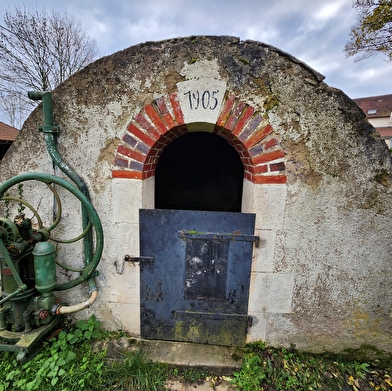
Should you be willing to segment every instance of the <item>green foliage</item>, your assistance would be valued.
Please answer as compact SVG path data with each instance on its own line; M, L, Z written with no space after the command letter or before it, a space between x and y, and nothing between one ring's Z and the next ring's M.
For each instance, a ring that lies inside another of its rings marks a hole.
M360 380L364 380L369 370L369 364L345 361L339 356L326 354L318 355L296 351L293 347L289 349L283 348L279 349L268 347L262 343L250 344L247 349L241 370L233 373L234 377L232 383L240 390L246 391L269 390L296 390L300 391L307 390L338 390L347 385L351 386L354 390Z
M353 349L347 348L343 350L342 355L344 357L350 358L352 360L365 362L369 362L372 366L384 369L392 368L392 352L388 352L381 350L374 346L368 344L364 344L359 348Z
M18 186L18 190L19 198L22 199L23 199L23 183L19 183ZM21 214L25 208L26 207L22 204L24 203L19 203L18 206L18 213Z
M10 201L11 200L7 199L3 202L5 202L5 217L8 219L10 216ZM6 193L5 196L8 197L11 195L8 193Z
M250 65L250 61L247 59L246 58L237 56L237 59L242 63L245 65Z
M233 383L241 390L248 391L252 391L260 389L261 384L265 381L267 375L264 364L261 357L258 354L250 353L246 355L240 372L233 372L234 378Z
M162 364L151 362L145 359L144 354L139 350L126 355L123 361L114 361L105 374L105 384L107 388L118 390L158 391L162 391L166 390L165 384L167 380L168 374L167 366Z
M63 330L58 334L57 338L53 338L46 344L46 348L33 359L21 366L16 361L16 356L12 353L2 353L0 364L0 372L5 374L0 382L0 391L17 390L25 391L44 390L50 390L54 388L64 391L73 389L71 386L75 378L69 375L79 371L78 389L85 389L90 390L91 384L94 384L98 376L102 375L103 359L103 353L97 354L92 353L90 347L90 339L99 337L100 333L99 329L101 324L94 315L86 321L80 321L73 327L67 331Z
M110 390L165 391L168 379L178 380L182 383L201 384L209 380L212 388L221 380L205 370L196 368L188 369L170 368L166 365L152 362L147 360L142 350L135 345L131 351L124 353L121 360L109 358L105 349L94 349L92 343L95 338L110 337L116 336L121 338L125 336L123 332L113 333L101 332L101 324L94 315L87 320L81 320L74 325L61 330L56 337L47 342L44 349L30 361L22 365L18 364L14 353L0 351L0 391L68 391L79 390L93 391ZM240 391L265 391L348 390L357 391L371 387L376 390L385 391L392 389L392 377L384 370L376 369L365 362L353 359L353 352L348 352L341 356L326 353L317 355L298 351L294 348L273 348L259 342L247 346L244 350L241 370L233 373L232 384Z
M205 380L211 376L210 372L208 370L196 368L182 368L184 369L173 368L170 377L179 381L183 383L193 383L202 384Z
M360 60L381 53L385 54L390 62L392 59L392 4L391 0L355 0L353 4L354 8L358 11L357 22L355 26L351 29L349 42L345 45L345 51L348 56L357 56L356 60Z
M100 323L94 315L87 320L81 320L66 330L60 331L56 338L52 338L41 352L28 362L22 365L18 364L14 353L6 352L0 352L0 391L50 391L54 390L61 391L85 390L91 391L107 389L149 391L162 391L166 389L165 384L170 373L166 365L148 362L141 351L137 350L126 355L123 360L110 363L105 350L97 352L92 350L92 340L101 337Z
M81 320L76 323L76 328L78 332L79 330L82 334L79 333L78 337L80 338L81 337L86 340L95 339L99 338L101 335L100 328L102 323L97 321L95 315L92 315L87 321L85 320Z

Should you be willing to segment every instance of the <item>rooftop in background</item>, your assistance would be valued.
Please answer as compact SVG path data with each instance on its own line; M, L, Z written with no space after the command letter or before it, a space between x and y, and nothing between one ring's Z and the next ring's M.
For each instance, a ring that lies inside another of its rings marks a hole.
M392 107L392 94L387 94L389 95L384 95L368 97L353 99L364 112L367 116L369 118L389 117L391 115Z
M19 132L18 129L15 128L2 122L0 122L0 141L2 142L7 141L11 142L14 141Z
M368 97L353 99L362 110L365 114L368 122L372 124L380 135L385 141L390 149L392 146L392 94L387 94L389 95L384 95Z
M19 132L19 130L15 128L0 121L0 161L4 156L7 151L15 139Z

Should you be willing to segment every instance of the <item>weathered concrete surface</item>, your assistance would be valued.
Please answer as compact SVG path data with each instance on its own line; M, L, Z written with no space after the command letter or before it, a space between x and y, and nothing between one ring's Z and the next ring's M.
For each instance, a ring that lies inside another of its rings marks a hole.
M129 146L124 140L128 125L151 103L183 88L185 82L201 88L209 85L226 86L225 96L220 96L223 105L230 93L247 107L252 107L273 130L266 140L276 139L278 143L273 148L284 151L284 169L279 173L288 179L283 183L261 183L245 177L242 212L256 212L256 231L261 237L261 247L254 250L248 313L253 317L253 325L249 330L248 341L262 339L276 345L294 344L299 348L314 350L336 350L368 343L392 352L391 323L392 300L390 227L392 222L391 199L391 158L386 145L365 120L364 114L344 93L325 84L321 75L291 56L265 44L231 37L190 37L138 45L98 60L73 76L53 92L55 122L60 126L59 149L67 163L83 177L91 190L92 200L102 220L105 234L105 250L99 269L98 281L100 296L94 307L76 316L86 317L93 312L111 329L124 329L137 336L140 331L139 271L137 266L121 263L125 254L138 255L138 209L154 207L154 177L138 178L111 177L120 146ZM43 135L36 130L42 124L41 112L38 108L26 122L19 136L0 166L1 180L26 171L52 172L52 165L44 146ZM66 213L60 234L66 236L79 218L79 213L71 201L63 206ZM205 123L207 132L215 128L216 115L193 116L182 104L185 122L191 129L195 121ZM35 205L39 205L47 224L50 220L49 202L43 202L40 193L26 188L25 197ZM59 257L76 264L81 262L80 250L60 246ZM61 293L72 303L83 301L87 295L87 288L82 286L69 293Z
M147 359L156 362L168 364L174 367L180 368L205 369L216 375L223 376L231 376L233 371L241 369L243 352L241 349L232 347L207 345L179 342L132 339L125 337L117 339L99 340L95 341L92 348L96 351L106 350L108 358L113 360L122 359L125 351L134 351L139 350L145 355Z
M235 387L231 385L233 371L239 371L242 365L242 350L231 347L205 345L165 341L138 340L122 337L118 339L95 340L92 346L94 352L106 350L108 360L122 360L127 351L139 351L144 355L146 359L155 362L166 364L174 368L181 369L186 369L207 370L211 375L202 382L187 383L176 380L169 380L167 386L168 390L177 391L198 390L202 391L211 389L224 391L229 390L235 390Z
M166 341L144 341L143 348L147 355L152 361L164 363L179 367L196 368L205 368L215 375L222 375L231 376L232 372L241 369L242 360L236 360L232 357L242 357L240 351L237 351L236 348L220 346L193 344L195 343L185 343Z

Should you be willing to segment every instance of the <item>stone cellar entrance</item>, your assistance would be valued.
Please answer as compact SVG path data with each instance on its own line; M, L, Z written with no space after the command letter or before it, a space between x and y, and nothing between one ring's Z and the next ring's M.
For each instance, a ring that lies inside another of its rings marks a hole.
M222 345L244 346L249 320L247 313L253 241L257 239L254 234L255 214L241 214L242 189L244 168L237 152L226 140L212 133L196 131L181 136L169 144L163 151L157 163L155 175L155 210L140 210L140 220L141 256L151 260L141 264L141 332L143 338L163 339Z
M248 312L253 250L260 240L255 234L256 213L249 214L254 184L282 184L286 183L284 153L271 126L259 112L233 95L225 93L226 85L216 80L208 80L208 85L200 85L198 81L179 82L177 92L159 98L145 107L131 122L118 148L113 178L143 179L144 208L139 209L140 281L140 330L142 338L170 340L233 346L244 346L253 319ZM200 95L202 101L193 100Z

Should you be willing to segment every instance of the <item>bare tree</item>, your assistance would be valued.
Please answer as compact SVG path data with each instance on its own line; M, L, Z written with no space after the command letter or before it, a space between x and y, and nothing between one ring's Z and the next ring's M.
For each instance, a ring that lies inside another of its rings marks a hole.
M380 53L385 54L388 60L392 62L392 0L354 0L353 7L358 11L356 25L351 29L350 36L350 40L345 46L345 51L348 56L356 56L356 61L373 56Z
M32 106L26 107L25 101L25 97L22 96L15 93L11 95L12 94L6 94L0 93L0 110L6 118L8 124L20 130L20 128L23 122L31 110Z
M0 25L0 94L3 102L0 106L0 110L9 117L10 111L24 110L30 112L34 103L27 99L27 91L32 89L41 90L51 90L74 73L84 67L95 59L99 53L96 41L88 36L82 29L79 21L65 12L61 14L53 10L49 15L46 11L32 10L26 7L15 6L13 10L5 12L4 23ZM14 121L19 116L14 114Z

